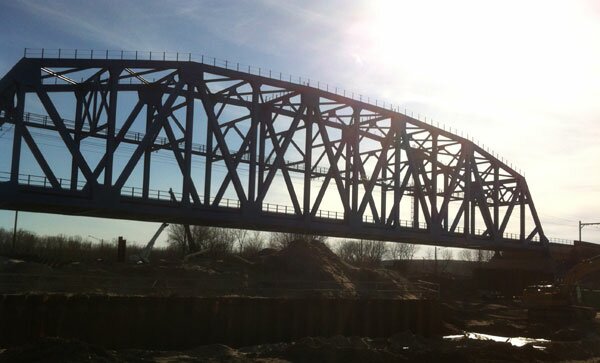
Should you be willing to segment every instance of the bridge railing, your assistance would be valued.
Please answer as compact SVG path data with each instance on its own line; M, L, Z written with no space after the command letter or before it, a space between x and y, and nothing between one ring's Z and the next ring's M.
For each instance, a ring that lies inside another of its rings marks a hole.
M550 243L568 245L572 245L574 244L574 240L563 239L559 238L553 238L549 237L548 239ZM537 238L533 240L539 241L539 237L535 237Z
M52 186L48 178L44 176L29 174L19 174L17 177L17 184L38 187L51 188ZM147 199L159 201L172 201L171 192L178 202L184 195L180 192L155 189L149 189ZM291 215L297 214L293 206L271 203L262 203L262 212L269 213ZM345 216L344 212L318 209L315 214L315 217L320 219L339 220L344 220ZM125 197L136 198L144 198L143 192L143 188L132 186L123 186L121 190L121 195ZM218 206L224 208L228 208L241 209L241 204L240 199L222 198L219 201ZM399 220L399 226L406 228L414 228L424 230L428 230L428 225L422 221L417 224L412 220ZM67 190L71 187L71 180L64 178L57 178L58 183L61 188ZM569 245L575 243L571 240L556 238L549 238L550 243ZM522 239L519 234L507 232L503 234L503 239L518 240ZM0 171L0 182L6 182L11 180L11 172ZM372 215L363 215L363 223L375 224L376 221ZM87 182L79 180L77 183L77 190L81 190L86 186ZM473 234L474 236L484 236L486 231L481 229L476 229ZM459 226L455 229L455 233L460 234L464 234L464 228ZM539 236L535 236L531 241L539 242ZM213 204L217 198L210 198L209 203ZM200 200L204 200L204 196L199 196Z
M18 184L21 185L48 188L52 187L50 180L46 176L42 176L30 174L18 174L17 179ZM180 192L155 189L149 189L148 194L148 199L160 201L172 201L171 192L179 202L182 198L183 194ZM262 203L262 212L282 214L296 214L293 206L270 203ZM143 198L143 188L125 185L121 189L121 196L135 198ZM344 220L344 213L340 212L324 210L318 210L315 217L326 219L335 219ZM219 207L230 208L241 208L241 203L239 199L221 198L218 205ZM61 188L68 190L71 186L71 180L64 178L57 178ZM0 171L0 182L6 182L11 180L11 172ZM77 190L81 190L88 184L84 181L77 181ZM216 201L216 198L210 198L209 202L212 204ZM200 195L199 199L204 201L204 196Z
M17 177L18 184L22 185L47 188L53 187L46 176L42 176L29 174L19 174ZM161 201L172 201L171 192L179 202L182 198L183 194L179 192L156 189L149 189L147 199ZM268 213L294 215L296 212L293 206L271 203L262 203L262 211ZM319 209L315 212L315 217L320 219L339 220L343 220L345 216L344 212ZM121 190L121 195L125 197L136 198L144 198L143 192L143 188L132 186L123 186ZM238 199L220 198L218 207L240 209L242 204ZM64 178L57 178L61 188L67 190L71 187L71 180ZM10 181L11 177L11 172L0 171L0 182ZM413 220L400 220L400 227L415 228ZM363 222L368 223L375 223L374 217L367 215L363 216ZM87 183L79 180L77 183L77 190L81 190L85 187ZM426 230L428 228L426 223L419 223L417 228ZM217 198L210 198L209 203L213 204ZM204 201L204 196L200 195L199 199Z
M334 86L324 82L305 77L282 72L277 72L264 68L226 60L201 54L186 52L108 50L78 49L68 49L24 48L24 58L59 59L81 59L104 60L142 60L188 62L196 62L287 82L314 88L358 101L363 102L409 116L409 112L405 109L402 111L399 105L395 105L390 102L381 101L376 98L372 99L357 92L349 91L341 87ZM522 171L485 145L466 133L460 132L460 137L472 142L522 175ZM459 136L459 130L424 117L421 120L421 115L410 112L410 117Z
M28 174L19 174L17 177L17 184L38 187L51 188L52 186L48 178L43 176ZM147 199L151 200L172 202L171 192L178 202L184 195L180 192L155 189L149 189ZM296 212L293 206L271 203L262 203L262 212L275 214L294 215ZM339 220L344 220L345 216L344 212L318 209L315 214L315 217L320 219ZM121 195L125 197L136 198L144 198L143 192L143 188L132 186L123 186L121 190ZM217 206L225 208L241 209L241 203L239 199L221 198ZM422 222L415 224L414 220L399 220L399 226L406 228L414 228L422 230L428 230L428 225ZM67 190L71 187L71 180L64 178L56 178L61 188ZM566 245L573 244L571 240L556 238L549 238L549 242L553 243ZM522 239L519 234L507 232L503 234L503 239L518 240ZM0 182L6 182L11 180L11 172L0 171ZM372 215L363 215L363 223L375 224L376 221ZM481 229L476 229L473 234L474 236L484 236L486 231ZM84 181L77 181L77 190L81 190L88 184ZM455 229L455 233L460 234L464 234L464 228L459 226ZM209 198L209 203L213 205L217 198ZM539 237L537 236L532 239L535 242L539 242ZM200 200L204 200L204 196L199 196Z

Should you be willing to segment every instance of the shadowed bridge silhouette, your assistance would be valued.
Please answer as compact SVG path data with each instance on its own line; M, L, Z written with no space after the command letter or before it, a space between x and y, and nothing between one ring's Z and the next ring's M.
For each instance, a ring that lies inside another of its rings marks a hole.
M179 53L165 53L26 50L25 55L0 81L0 125L11 130L10 137L0 138L3 153L0 157L0 208L65 214L315 234L469 248L494 249L544 249L549 246L524 177L482 147L465 138L401 113L391 105L370 104L324 84L311 85L309 81L242 67L237 64Z

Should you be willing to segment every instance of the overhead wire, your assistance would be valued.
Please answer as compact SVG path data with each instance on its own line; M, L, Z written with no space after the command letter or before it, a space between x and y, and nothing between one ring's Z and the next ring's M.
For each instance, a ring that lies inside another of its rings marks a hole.
M50 131L42 130L31 130L30 133L36 140L36 144L39 145L65 150L66 148L60 136ZM80 147L83 152L99 155L104 155L106 152L106 144L101 141L92 139L84 139ZM180 167L174 156L166 155L167 150L156 150L152 155L153 162L165 165ZM120 157L130 157L132 152L137 149L137 146L126 143L121 143L114 153ZM240 163L236 169L237 174L245 177L249 176L249 167L244 163ZM219 170L218 173L222 175L226 175L228 171L227 166L222 163L217 162L213 162L212 167ZM290 178L298 182L304 181L304 177L295 173L290 173ZM192 160L197 165L205 165L206 161L202 159ZM43 140L47 142L39 142Z
M60 136L51 134L46 132L30 131L33 136L51 142L47 143L37 141L36 144L55 148L66 149ZM164 155L169 151L165 150L158 150L152 153L152 162L178 167L180 167L174 156ZM105 144L100 141L92 140L86 140L80 148L84 152L102 155L106 153ZM114 153L120 157L125 157L130 156L137 147L126 143L121 143ZM249 176L248 166L241 162L236 170L241 176ZM228 170L227 166L219 163L213 163L212 167L218 169L222 172ZM302 176L297 175L291 172L290 177L299 181L303 180ZM205 165L207 161L200 159L193 160L194 164ZM126 155L125 150L132 152Z
M9 124L9 126L0 134L0 138L2 138L4 136L14 128L14 125L13 124ZM0 127L0 131L2 131L2 127Z

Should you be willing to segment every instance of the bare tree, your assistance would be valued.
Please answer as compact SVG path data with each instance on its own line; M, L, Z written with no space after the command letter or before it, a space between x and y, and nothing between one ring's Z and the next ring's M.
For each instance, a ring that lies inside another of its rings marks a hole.
M201 226L190 226L192 237L199 250L207 250L213 252L231 252L233 249L235 237L231 230L224 228ZM190 253L186 240L185 226L181 225L171 225L169 228L169 233L168 240L171 246L177 249L183 253Z
M243 250L244 247L247 242L249 235L250 231L243 229L233 229L232 228L231 233L235 241L235 245L237 246L237 250L239 251Z
M459 254L459 258L460 260L469 261L474 261L476 257L474 251L469 249L462 249Z
M478 250L478 261L483 262L487 262L489 261L496 255L496 251L490 250Z
M460 253L460 259L467 261L482 262L486 262L490 260L494 255L494 251L486 250L477 250L463 249Z
M171 224L168 229L168 239L169 247L178 251L184 254L190 252L188 249L186 234L184 225Z
M341 259L355 266L370 267L379 265L381 261L387 252L387 247L386 242L370 240L351 240L349 241L345 241L339 244L336 252Z
M266 244L264 235L259 231L252 231L249 236L245 241L244 245L239 245L239 254L244 257L251 257L255 256L263 249L264 249Z
M287 247L292 242L298 240L302 240L307 241L316 240L324 243L327 241L327 237L323 236L308 234L293 233L277 232L273 232L270 236L269 243L269 247L276 249L282 249Z
M415 244L405 243L389 243L387 253L390 259L397 260L412 260L420 248L421 247Z
M427 260L435 260L435 264L433 266L433 270L438 273L442 273L446 272L450 265L450 261L454 259L454 255L453 250L448 248L436 247L435 246L427 248L426 257Z
M441 251L440 255L440 259L444 261L449 261L454 259L454 254L452 250L447 248L443 248Z
M8 245L12 240L12 234L8 231L3 228L0 228L0 245Z
M425 259L431 260L435 258L437 258L434 251L435 251L435 247L428 246L426 251L426 255Z

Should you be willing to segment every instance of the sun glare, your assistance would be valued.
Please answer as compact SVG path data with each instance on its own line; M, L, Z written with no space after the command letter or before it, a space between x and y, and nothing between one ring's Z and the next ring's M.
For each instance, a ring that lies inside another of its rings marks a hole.
M391 75L404 79L428 79L440 88L449 87L460 97L464 92L472 100L481 94L481 103L488 99L531 102L537 99L552 99L572 105L584 94L588 94L585 72L598 71L599 67L589 61L597 57L598 47L593 42L598 27L586 19L585 10L574 3L558 2L525 2L507 1L494 3L475 1L441 2L377 1L365 9L363 20L351 28L351 35L356 43L353 56L366 64L374 64L388 68ZM555 84L566 85L570 90L566 92L556 90Z

